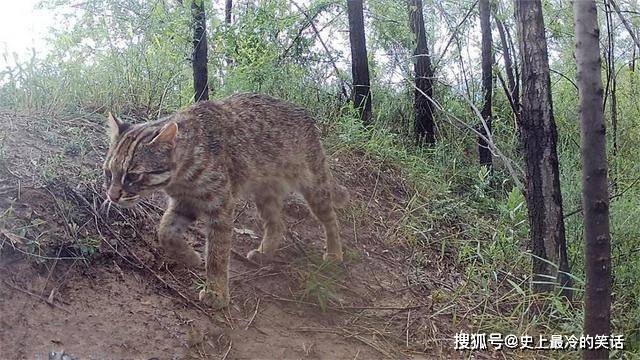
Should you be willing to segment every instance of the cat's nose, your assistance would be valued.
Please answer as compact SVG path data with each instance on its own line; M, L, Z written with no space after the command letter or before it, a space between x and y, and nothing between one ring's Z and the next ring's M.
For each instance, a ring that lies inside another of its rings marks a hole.
M108 190L107 194L110 201L114 202L118 202L121 196L121 192L112 188Z

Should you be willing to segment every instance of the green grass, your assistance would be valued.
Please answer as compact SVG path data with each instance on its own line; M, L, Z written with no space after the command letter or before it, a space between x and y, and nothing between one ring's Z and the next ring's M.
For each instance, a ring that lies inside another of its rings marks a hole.
M391 163L406 172L415 192L398 230L407 243L416 249L409 280L416 285L426 282L426 261L438 263L452 257L458 269L463 269L463 285L451 294L440 290L432 294L433 300L445 307L454 302L461 313L472 307L474 316L462 320L471 322L472 328L479 331L524 334L582 334L582 306L584 284L582 232L581 216L577 215L567 219L567 234L575 291L575 301L570 305L556 293L536 294L531 291L527 278L531 276L531 255L526 249L528 230L527 209L521 189L491 185L501 181L505 176L498 166L497 172L490 176L475 163L475 159L464 157L464 144L439 144L428 150L417 149L386 128L366 129L353 117L348 115L339 119L332 127L333 133L328 141L334 149L342 147L360 150L382 162ZM630 356L638 353L640 314L637 297L640 269L640 250L639 198L632 192L612 202L611 209L614 263L614 300L613 313L614 333L625 334L627 338L626 354ZM572 210L580 198L579 163L573 159L561 163L564 180L565 211ZM567 358L578 356L576 351L561 354ZM566 158L568 149L560 149Z

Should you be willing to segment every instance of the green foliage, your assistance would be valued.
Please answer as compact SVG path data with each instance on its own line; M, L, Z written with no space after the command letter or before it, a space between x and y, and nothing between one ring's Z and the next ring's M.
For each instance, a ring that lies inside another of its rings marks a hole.
M48 182L52 182L59 178L62 174L61 169L66 165L66 159L64 155L60 154L56 154L47 161L42 168L41 173L43 179Z
M41 6L58 10L56 17L65 26L61 29L52 29L51 44L53 50L42 59L33 57L25 64L4 72L3 96L12 105L51 112L77 108L101 109L104 105L116 110L131 110L143 108L153 113L161 108L175 108L187 103L191 92L184 90L190 79L188 58L190 53L190 14L187 8L162 2L151 2L134 0L118 1L100 0L83 3L83 11L73 11L74 2L65 0L42 1Z
M302 298L315 303L319 306L322 311L326 311L330 305L330 301L334 301L338 300L336 293L336 287L339 282L344 276L344 270L334 263L326 261L322 261L320 257L311 258L311 263L303 270L297 270L303 283Z
M101 243L101 239L96 237L90 237L86 238L80 238L73 244L73 248L77 250L79 256L83 257L88 258L94 255L99 252L99 248Z

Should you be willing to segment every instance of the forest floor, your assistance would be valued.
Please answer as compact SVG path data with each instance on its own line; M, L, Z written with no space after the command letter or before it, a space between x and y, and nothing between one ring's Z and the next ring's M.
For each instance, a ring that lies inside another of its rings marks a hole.
M7 359L47 359L53 351L59 359L63 353L75 359L326 359L441 358L458 357L453 349L453 335L464 328L474 309L459 309L456 299L444 301L462 282L461 270L434 249L432 260L416 270L412 246L408 246L397 224L403 221L412 193L401 170L356 151L339 151L330 155L332 169L339 182L349 188L351 199L349 205L338 214L346 250L345 265L332 266L322 262L323 231L299 198L291 197L287 202L285 213L288 232L277 262L262 267L245 259L244 254L257 246L262 232L253 203L242 201L237 203L231 271L231 305L227 311L213 311L198 301L198 288L203 282L204 273L165 265L154 231L164 203L161 193L132 210L103 207L101 164L106 149L102 116L94 114L54 118L0 111L0 238L0 354ZM188 232L188 241L201 252L205 241L197 225Z

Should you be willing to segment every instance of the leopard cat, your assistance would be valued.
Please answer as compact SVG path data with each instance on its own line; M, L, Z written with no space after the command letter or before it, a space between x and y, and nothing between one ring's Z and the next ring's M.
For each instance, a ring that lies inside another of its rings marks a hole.
M263 237L259 246L246 255L251 261L262 262L271 260L283 238L285 229L282 216L284 198L293 191L303 196L313 214L323 225L326 238L325 259L337 262L344 260L335 209L344 205L348 196L347 190L336 183L328 168L325 154L314 119L303 109L285 101L259 94L238 94L221 101L204 101L157 121L140 124L127 124L109 113L107 117L110 144L104 165L106 196L111 203L124 207L130 207L155 190L162 190L168 197L168 204L157 229L158 240L168 257L189 267L201 267L201 257L183 238L184 232L198 218L204 219L206 239L205 259L206 285L199 295L200 299L216 308L225 308L230 302L228 269L230 259L234 202L239 197L253 200L263 223Z

